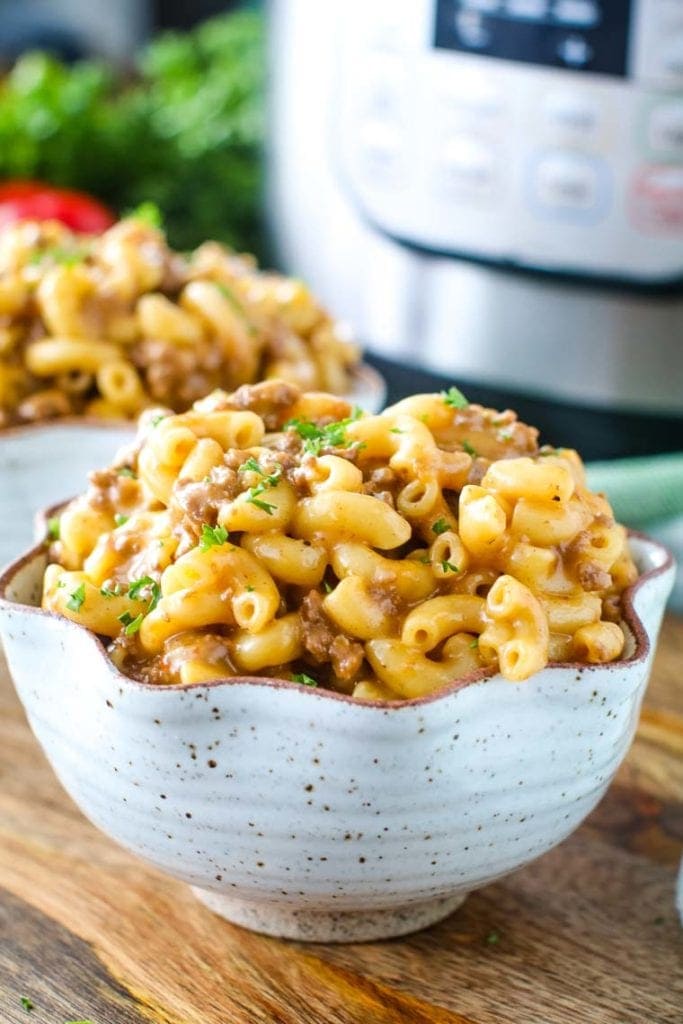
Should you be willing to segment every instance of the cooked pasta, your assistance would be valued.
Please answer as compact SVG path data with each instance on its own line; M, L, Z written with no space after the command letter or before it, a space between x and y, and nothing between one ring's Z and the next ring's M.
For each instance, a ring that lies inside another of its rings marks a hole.
M606 662L620 657L626 639L619 620L620 593L637 578L623 526L616 524L606 499L587 490L579 457L569 449L538 448L536 430L518 422L513 412L498 413L469 403L456 391L407 399L375 416L367 416L341 399L275 381L212 394L181 415L162 410L142 415L137 443L119 454L112 468L93 473L87 493L68 504L54 528L42 604L107 638L111 658L128 675L154 683L191 683L250 672L339 690L363 699L419 698L480 670L498 670L508 681L521 682L554 661Z
M217 387L233 389L242 384L279 376L306 388L346 393L352 390L360 352L301 282L257 269L252 258L234 253L210 241L188 255L171 251L160 229L132 215L98 237L83 239L56 222L13 224L0 228L0 426L68 415L88 415L107 418L132 418L147 406L161 403L179 412Z

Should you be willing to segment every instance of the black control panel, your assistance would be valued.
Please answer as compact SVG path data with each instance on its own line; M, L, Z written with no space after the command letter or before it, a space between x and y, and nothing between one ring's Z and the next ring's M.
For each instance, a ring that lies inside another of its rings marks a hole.
M518 62L624 77L628 74L629 30L634 0L437 0L434 41L434 47Z

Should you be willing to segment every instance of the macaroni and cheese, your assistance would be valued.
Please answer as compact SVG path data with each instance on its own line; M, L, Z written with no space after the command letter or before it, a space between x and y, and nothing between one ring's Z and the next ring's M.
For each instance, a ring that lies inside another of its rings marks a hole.
M160 229L133 215L97 237L83 239L56 222L13 224L0 229L0 426L74 414L110 418L132 418L147 406L161 403L184 412L197 399L218 387L231 389L256 380L279 377L305 388L349 393L360 353L300 281L257 270L252 257L234 254L217 243L207 242L189 255L171 251Z
M606 499L587 490L581 460L574 450L537 447L537 431L519 422L511 410L501 413L468 403L458 390L407 398L378 415L366 415L337 397L273 381L210 395L179 416L162 410L143 413L137 442L108 469L93 473L87 493L71 502L50 526L52 563L45 572L43 607L72 619L108 639L110 656L126 674L153 683L191 683L238 675L264 675L325 687L368 699L408 699L423 696L481 669L498 669L507 680L523 681L552 661L607 662L620 657L626 639L620 623L620 594L637 579L624 528L616 523Z

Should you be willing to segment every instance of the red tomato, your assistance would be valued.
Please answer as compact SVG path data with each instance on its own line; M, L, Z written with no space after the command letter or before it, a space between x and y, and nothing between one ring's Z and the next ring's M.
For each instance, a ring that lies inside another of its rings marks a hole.
M85 193L53 187L40 182L26 181L9 181L0 184L0 226L22 220L58 220L76 233L87 234L98 234L110 227L116 219L112 212L105 206Z

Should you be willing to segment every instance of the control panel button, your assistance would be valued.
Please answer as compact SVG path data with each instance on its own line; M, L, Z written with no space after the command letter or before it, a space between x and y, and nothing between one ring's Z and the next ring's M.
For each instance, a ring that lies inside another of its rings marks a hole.
M540 156L532 167L531 185L532 189L531 200L536 209L546 213L569 217L575 216L578 221L589 219L594 220L602 211L605 205L608 175L607 166L600 160L565 151L555 151Z
M590 95L577 92L551 92L546 98L544 104L544 116L549 127L578 136L587 137L593 134L597 127L599 118L598 106Z
M600 22L600 11L597 4L594 0L556 0L552 13L555 21L572 27L591 28Z
M642 168L635 178L631 191L630 211L632 220L639 229L647 233L683 235L683 167L652 165Z
M568 66L574 68L580 68L586 65L590 61L593 56L593 50L590 44L583 36L576 34L571 34L561 39L557 47L557 52L560 59Z
M405 166L403 135L395 124L376 118L368 118L362 123L358 137L362 157L366 173L379 178L383 183L395 185L399 184L404 175Z
M445 146L439 169L439 178L443 186L457 197L482 198L490 198L494 192L497 176L497 166L496 151L482 140L463 134L450 137Z
M683 102L676 101L665 103L656 107L651 111L648 128L648 139L650 148L655 151L671 153L679 156L683 155Z

